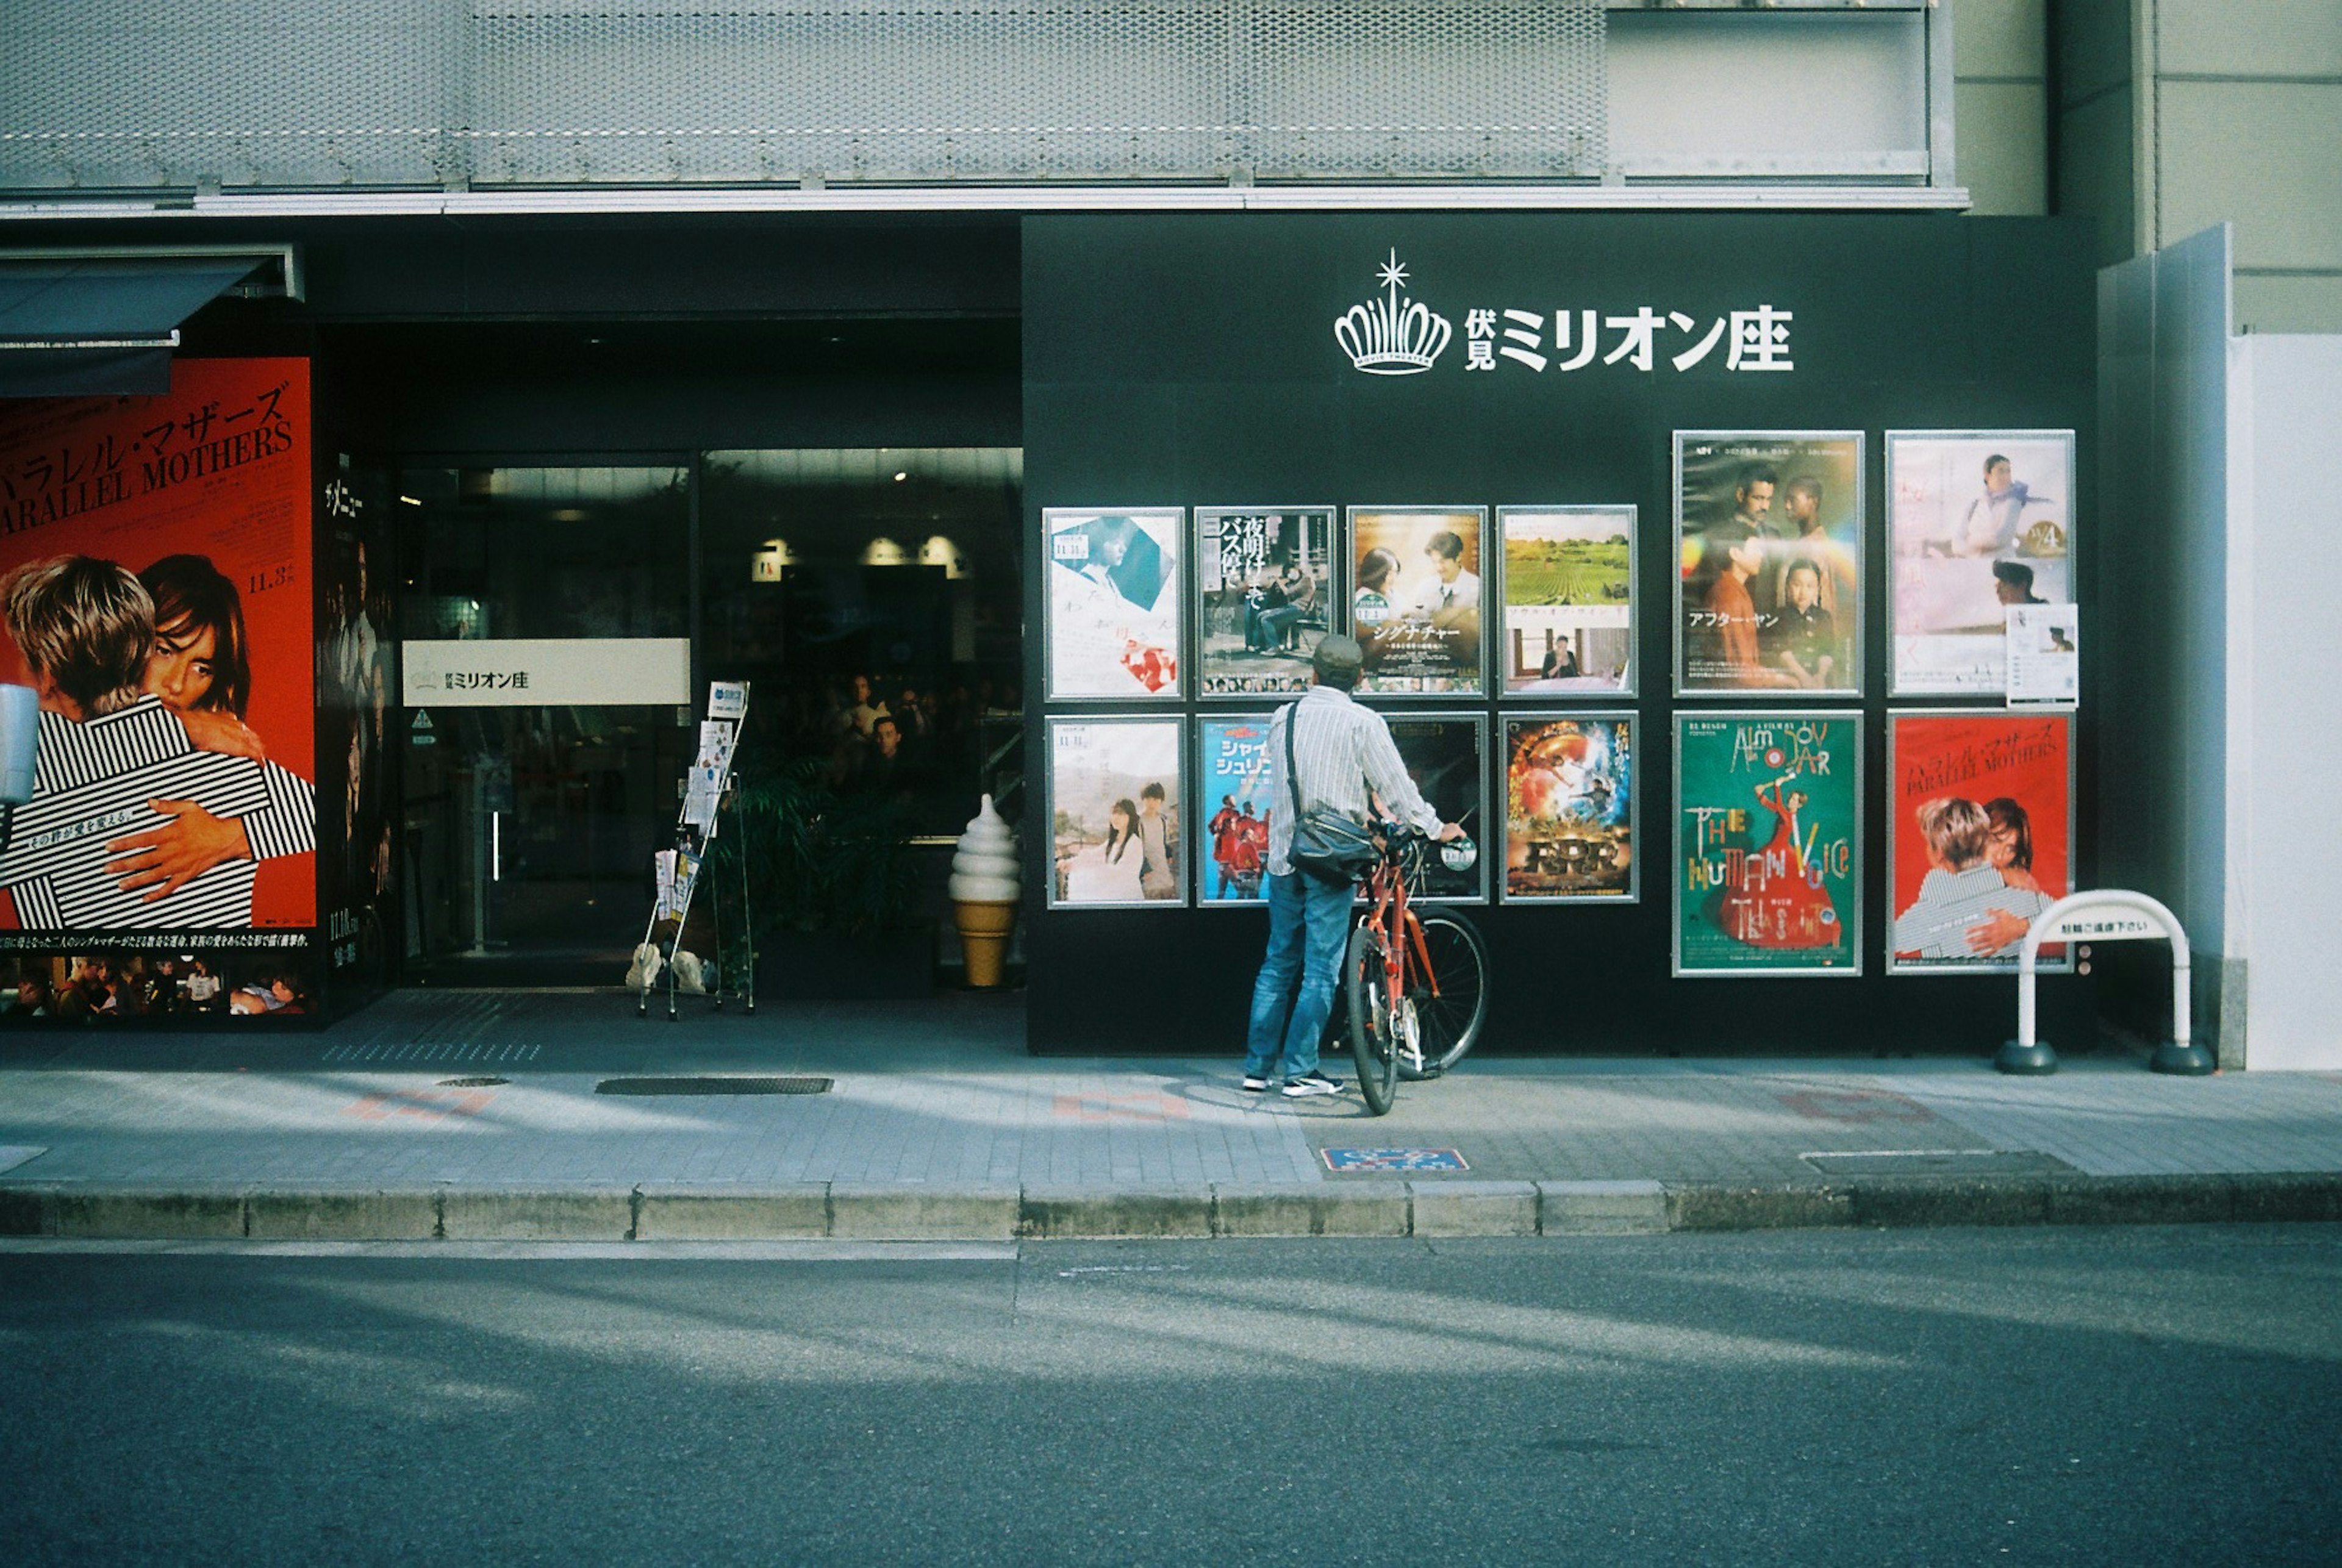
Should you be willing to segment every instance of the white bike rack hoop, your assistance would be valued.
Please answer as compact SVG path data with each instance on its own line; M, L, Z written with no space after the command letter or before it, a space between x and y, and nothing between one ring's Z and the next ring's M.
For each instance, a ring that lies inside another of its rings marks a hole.
M2055 902L2035 919L2025 939L2019 963L2017 1037L2003 1044L1994 1064L2003 1073L2041 1074L2057 1071L2055 1050L2037 1037L2037 973L2039 949L2047 943L2165 939L2173 954L2173 1037L2158 1045L2149 1064L2157 1072L2191 1075L2209 1074L2216 1065L2209 1052L2191 1041L2191 957L2186 933L2177 916L2160 901L2141 893L2120 890L2098 890L2075 893Z

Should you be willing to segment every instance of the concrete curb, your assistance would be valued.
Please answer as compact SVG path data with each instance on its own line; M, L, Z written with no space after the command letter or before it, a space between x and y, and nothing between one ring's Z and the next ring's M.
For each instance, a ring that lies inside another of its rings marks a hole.
M238 1185L0 1182L0 1237L121 1240L591 1241L851 1240L900 1242L1266 1237L1548 1237L1800 1228L2342 1221L2342 1172L2102 1177L2031 1174L1999 1176L1897 1176L1797 1183L1448 1181L1143 1186L936 1187L809 1183L770 1185L666 1181L554 1187L438 1186L413 1189L275 1182Z

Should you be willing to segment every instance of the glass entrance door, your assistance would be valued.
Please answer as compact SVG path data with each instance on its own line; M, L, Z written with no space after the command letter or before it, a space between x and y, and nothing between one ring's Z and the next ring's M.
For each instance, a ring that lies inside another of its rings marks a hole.
M692 742L688 687L690 487L686 467L431 469L401 474L403 600L407 702L404 750L408 978L436 984L616 984L649 915L651 857L668 840ZM661 679L646 664L686 672L656 704L638 700Z

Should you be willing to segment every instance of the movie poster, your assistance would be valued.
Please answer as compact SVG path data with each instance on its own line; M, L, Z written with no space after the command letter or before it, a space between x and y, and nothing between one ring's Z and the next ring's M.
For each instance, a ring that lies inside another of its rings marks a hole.
M1412 892L1416 898L1450 902L1481 902L1486 898L1486 859L1480 847L1488 838L1485 824L1484 722L1476 715L1403 715L1388 719L1392 736L1411 781L1444 823L1461 824L1468 836L1466 842L1427 846L1423 877Z
M1504 610L1498 654L1506 694L1633 694L1633 565L1637 512L1634 506L1501 508L1496 513Z
M1045 511L1048 699L1176 700L1180 695L1179 633L1181 620L1180 554L1184 513L1175 508L1121 512Z
M1504 896L1506 902L1636 902L1639 893L1635 841L1636 810L1634 718L1622 714L1507 716L1505 723L1506 758Z
M1197 862L1197 901L1200 907L1264 904L1269 821L1280 805L1267 797L1272 777L1268 757L1269 712L1237 714L1204 714L1199 720L1198 800L1210 814Z
M396 502L383 470L330 475L322 491L315 562L318 581L315 649L320 924L325 929L326 974L353 995L388 983L402 929L396 902L389 783L391 772L389 715L394 698L390 641L393 610L389 515Z
M1850 975L1859 974L1860 890L1860 720L1853 714L1733 713L1676 715L1676 866L1674 875L1675 974L1687 976Z
M1334 510L1330 507L1200 509L1195 514L1201 692L1204 696L1246 696L1299 693L1308 686L1310 658L1319 638L1336 627Z
M1888 548L1891 560L1892 694L2003 695L2006 690L2007 612L2012 606L2074 604L2075 436L2069 430L1942 433L1891 432L1887 434Z
M1181 906L1185 904L1181 722L1176 718L1052 718L1048 722L1048 801L1052 829L1051 906Z
M298 1013L314 1007L316 894L311 554L312 429L305 360L176 360L169 394L12 404L0 420L0 502L9 520L0 541L0 677L43 692L39 787L33 802L10 813L0 858L0 950L14 954L18 1012L45 1017Z
M1349 514L1351 628L1364 653L1364 672L1356 688L1359 694L1475 694L1484 691L1481 625L1484 511L1475 507L1352 508Z
M1888 767L1892 787L1887 819L1893 917L1887 944L1890 973L2015 973L2029 924L2052 903L2073 891L2074 802L2070 719L2063 714L1943 712L1891 715ZM2043 946L2039 968L2061 972L2072 966L2064 944Z
M1864 438L1859 432L1774 433L1677 432L1675 442L1675 504L1677 552L1676 689L1678 695L1758 691L1855 695L1861 691L1860 638L1864 493Z

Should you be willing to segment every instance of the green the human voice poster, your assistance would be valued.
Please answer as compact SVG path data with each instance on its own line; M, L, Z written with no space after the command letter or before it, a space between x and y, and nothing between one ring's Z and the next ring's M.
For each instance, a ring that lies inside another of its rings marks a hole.
M1686 974L1850 974L1858 973L1859 885L1860 719L1853 714L1734 713L1677 716L1675 861L1676 971Z

